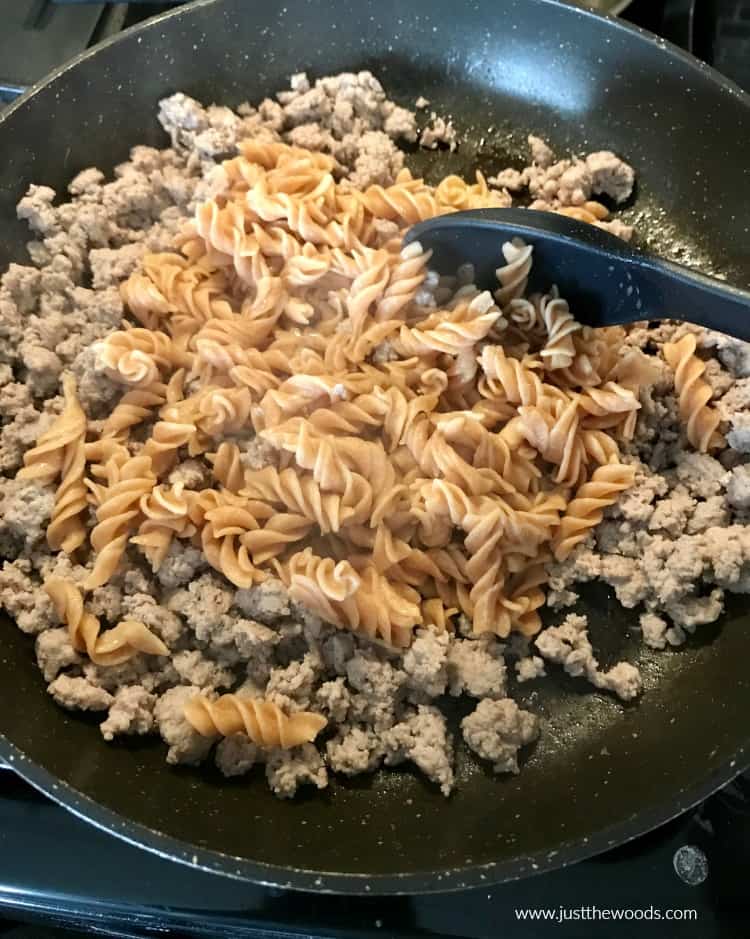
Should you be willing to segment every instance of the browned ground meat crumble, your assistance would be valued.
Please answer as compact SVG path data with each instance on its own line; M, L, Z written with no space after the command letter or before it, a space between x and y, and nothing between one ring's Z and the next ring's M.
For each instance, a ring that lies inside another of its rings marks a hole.
M420 98L418 116L388 100L377 80L368 71L309 81L305 73L292 76L289 90L236 112L177 93L161 102L158 116L172 143L164 150L136 145L110 181L96 168L85 169L70 182L66 202L47 186L32 184L17 209L31 229L30 265L12 264L0 281L0 473L0 605L35 642L41 675L60 706L101 713L103 738L157 732L167 745L169 763L199 763L211 753L222 774L235 777L262 763L270 785L279 796L292 796L301 784L324 788L330 771L350 775L411 761L447 795L454 786L454 741L440 705L445 696L467 696L479 702L460 725L464 743L498 772L519 772L518 752L539 736L539 720L507 697L507 658L521 683L563 670L627 701L641 688L639 671L626 661L602 671L589 641L586 618L572 613L528 643L504 643L494 637L469 638L470 626L462 617L456 634L419 630L411 647L401 654L335 629L293 604L279 580L241 591L209 568L198 549L175 541L156 576L132 548L122 572L88 598L90 610L110 623L123 615L144 622L171 650L163 659L138 655L119 667L97 667L75 651L40 584L52 573L81 581L87 571L63 555L50 555L44 538L53 505L53 489L13 479L27 450L61 409L60 378L65 369L76 375L82 405L92 422L103 419L120 389L96 369L91 344L118 327L125 315L118 288L146 252L164 250L197 201L210 196L223 158L236 152L237 141L254 134L333 154L352 185L389 184L405 162L397 140L453 149L460 142L455 127ZM575 584L598 577L612 586L624 607L641 609L642 640L656 650L678 645L698 626L720 616L725 590L750 592L750 347L724 336L697 331L715 401L727 423L729 448L717 458L688 451L679 426L672 374L664 367L641 393L642 410L625 458L637 466L637 481L567 562L554 567L548 604L556 610L576 602ZM326 715L330 725L316 745L264 752L240 734L214 743L196 733L183 716L184 705L196 692L227 690L265 696L290 711L312 708ZM531 136L529 165L521 170L501 167L489 182L507 195L524 192L540 208L575 206L602 194L615 206L631 196L634 171L611 152L558 160L544 140ZM654 331L645 323L629 332L628 343L653 350L692 327L667 322ZM267 444L248 438L241 457L248 467L261 468L270 459ZM185 459L169 480L200 486L202 466ZM616 218L609 227L627 238L631 230Z

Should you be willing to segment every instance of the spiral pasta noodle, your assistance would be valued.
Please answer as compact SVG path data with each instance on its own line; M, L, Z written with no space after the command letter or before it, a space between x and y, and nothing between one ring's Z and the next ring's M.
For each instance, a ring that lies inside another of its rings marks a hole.
M97 523L91 533L91 545L95 555L94 567L84 582L84 589L91 590L108 582L115 572L125 551L130 533L135 526L140 513L140 503L143 496L151 493L156 481L150 456L129 457L121 466L113 456L107 464L108 481L96 513Z
M722 438L718 428L721 419L718 411L708 405L712 395L711 386L701 378L705 370L705 364L695 355L696 341L694 334L687 334L676 342L665 343L663 348L665 359L675 373L675 385L679 398L680 416L686 424L687 437L691 445L701 452L707 452L721 445Z
M41 485L48 485L55 481L62 472L65 459L66 448L84 437L86 429L86 416L78 401L75 382L71 375L67 374L63 378L63 388L65 403L64 411L52 423L48 430L41 434L35 446L24 454L24 466L18 473L18 478L36 481Z
M622 332L582 330L555 288L527 297L534 248L517 239L501 246L494 292L476 287L471 264L443 277L430 270L430 255L419 243L401 244L406 228L417 221L467 208L507 204L507 193L491 188L480 173L471 183L451 175L434 187L404 169L392 185L357 189L340 177L334 157L267 139L249 139L215 173L210 192L167 251L147 254L120 289L129 319L94 346L97 367L121 388L120 396L102 423L88 426L69 375L64 378L65 408L26 455L20 477L58 486L47 540L53 549L94 556L83 586L90 591L110 581L130 545L159 573L177 539L201 550L208 565L241 590L277 574L295 600L337 627L397 649L409 646L419 625L446 631L459 611L472 619L474 635L538 631L549 557L567 555L633 477L620 460L618 441L634 436L643 363L619 354ZM314 739L323 718L292 726L297 719L258 701L230 696L191 703L195 729L210 735L243 732L262 745L291 746ZM141 623L124 622L105 634L69 588L52 587L78 648L100 664L163 648ZM690 438L699 448L713 446L718 436L695 349L682 341L664 351L674 370ZM569 214L600 224L602 208L592 202ZM184 478L201 480L194 491L181 482L184 459L192 463Z
M180 362L180 357L173 345L171 338L162 332L141 328L135 328L127 330L115 332L93 345L99 368L111 379L126 385L143 386L152 385L161 380L166 372L171 370Z
M129 620L122 621L113 628L102 633L99 620L84 608L83 598L79 589L70 580L55 577L45 580L44 587L59 617L68 627L71 643L76 650L87 654L91 661L101 666L112 666L122 664L138 653L153 655L167 655L169 651L163 642L142 623Z
M87 534L82 516L88 506L87 489L84 479L86 464L86 447L83 435L66 446L62 470L62 479L56 492L53 511L47 530L47 543L52 550L61 550L68 554L74 553L85 541Z
M599 523L602 519L604 509L615 502L618 494L632 485L635 473L633 467L616 462L600 466L593 473L591 479L583 484L578 490L575 497L570 503L560 521L559 529L553 541L554 557L559 561L565 559L577 544L584 540L589 530Z
M139 546L150 563L153 571L158 571L166 556L175 537L187 538L192 536L196 530L189 517L194 493L184 492L184 483L178 482L171 486L157 485L150 493L141 495L139 506L143 519L140 523L137 535L131 539L131 543Z
M225 694L214 701L201 694L189 701L185 707L185 717L194 729L200 734L207 737L226 736L239 733L245 734L256 745L263 748L279 748L288 749L314 740L327 723L325 717L314 712L302 711L287 714L273 702L262 699L246 697L239 694Z
M292 597L335 625L391 645L404 647L410 644L413 629L421 620L421 611L418 603L419 593L404 585L392 584L371 565L358 572L346 561L335 563L330 559L317 557L307 550L293 556L281 572Z

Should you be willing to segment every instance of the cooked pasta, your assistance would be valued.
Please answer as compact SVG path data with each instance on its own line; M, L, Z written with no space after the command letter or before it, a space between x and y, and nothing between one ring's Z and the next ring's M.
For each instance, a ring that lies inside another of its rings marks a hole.
M153 571L158 571L168 552L174 537L188 538L195 534L196 530L189 517L195 493L185 492L183 483L179 482L171 486L157 485L150 493L141 495L139 506L143 519L138 528L138 534L131 539L131 543L139 546L150 563Z
M94 345L98 366L109 377L122 384L138 386L148 386L160 381L166 372L175 368L180 360L180 356L170 337L161 332L142 328L135 328L113 333L103 340Z
M73 648L87 655L96 665L113 666L122 664L138 653L153 655L167 655L169 650L164 643L141 622L125 620L102 634L99 619L85 609L81 591L70 581L55 576L45 581L44 587L61 621L67 626Z
M114 574L125 551L131 530L135 527L139 516L141 499L151 493L156 481L152 468L152 461L148 455L129 458L121 465L115 456L106 463L107 481L96 513L97 523L91 532L91 546L95 556L94 566L84 582L85 589L90 590L107 583Z
M18 473L18 478L33 480L42 485L49 485L57 479L63 470L67 447L83 438L86 431L86 416L78 401L74 378L67 373L63 379L63 386L65 405L63 412L39 438L36 445L24 454L24 466Z
M704 453L721 445L723 439L718 429L721 418L717 410L709 406L712 395L711 387L702 377L705 371L705 363L695 355L696 339L693 334L687 334L676 342L665 343L663 349L665 358L675 374L675 387L679 396L680 415L686 426L687 438L692 446Z
M48 536L50 546L70 553L90 542L94 563L83 584L88 591L109 582L130 544L160 573L176 539L201 549L209 565L242 590L278 573L295 600L334 625L394 647L408 648L419 626L445 631L458 611L472 618L474 635L538 631L549 556L565 556L633 477L620 460L617 439L632 436L638 407L638 370L617 357L617 336L583 331L556 288L527 298L533 248L517 240L503 245L494 293L477 289L470 264L443 278L429 270L430 255L416 242L403 249L400 236L412 222L464 208L507 204L507 193L491 188L480 173L472 184L450 176L434 188L403 170L392 186L357 189L338 180L333 158L278 142L251 140L216 175L215 195L198 204L193 221L176 237L173 251L147 255L120 289L133 322L94 344L97 366L124 391L91 440L70 377L65 380L66 408L26 457L22 477L60 483ZM243 729L253 740L271 739L257 721L291 722L292 718L228 696L190 706L198 730ZM677 382L692 438L708 447L713 437L698 362L684 342L678 347ZM58 603L69 602L79 646L98 656L99 623L58 586ZM201 487L193 491L179 479L184 459L200 464ZM577 215L598 221L604 216L593 202ZM84 522L88 504L97 514L90 534ZM140 635L131 623L112 635Z
M84 479L86 464L86 447L83 434L79 439L66 445L62 471L62 479L55 495L55 502L47 533L47 543L52 550L61 550L68 554L72 554L86 541L87 533L83 515L88 505L87 490Z
M560 521L559 529L553 540L554 555L557 560L564 560L579 542L584 540L589 530L599 523L602 519L604 509L615 502L619 494L632 485L635 472L632 466L616 462L600 466L593 473L590 480L586 482L579 488Z
M236 694L225 694L213 701L202 694L190 700L185 707L185 717L197 732L205 737L226 736L242 732L256 745L263 748L289 748L313 741L327 723L326 718L317 713L302 711L287 714L277 705L270 701Z
M358 572L345 560L335 564L332 559L317 557L308 549L292 557L286 566L279 567L282 578L288 585L291 596L333 624L395 646L406 646L410 643L413 628L422 620L418 593L405 585L390 582L371 565Z

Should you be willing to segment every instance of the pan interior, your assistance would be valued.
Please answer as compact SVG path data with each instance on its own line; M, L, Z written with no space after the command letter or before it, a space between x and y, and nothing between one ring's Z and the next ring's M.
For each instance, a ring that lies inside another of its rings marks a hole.
M103 744L93 718L62 712L44 692L29 640L7 621L2 624L0 663L6 700L17 703L3 718L3 732L31 758L101 804L150 828L197 846L265 864L316 871L376 875L441 872L557 851L627 818L637 834L639 814L687 806L696 775L712 775L746 741L738 715L750 705L750 682L745 665L746 623L740 610L730 611L721 627L707 627L686 650L661 653L644 651L629 628L633 620L603 588L593 588L580 608L590 616L593 637L605 665L624 655L639 664L646 682L642 702L627 708L602 695L588 692L586 684L557 673L534 688L512 689L521 704L543 716L544 731L537 746L527 754L520 776L497 778L460 752L456 793L447 800L415 774L403 768L349 781L336 779L330 789L280 803L270 792L260 771L238 780L224 780L215 769L168 768L162 747L156 740ZM466 708L450 700L445 704L455 729Z
M466 9L443 0L410 3L288 0L283 10L229 0L194 6L129 35L61 74L0 121L0 218L0 266L22 258L26 232L13 222L15 204L30 180L62 188L74 173L91 164L110 170L134 143L165 145L154 118L157 99L179 89L200 99L236 105L284 87L290 73L306 67L313 76L361 68L374 70L393 97L408 106L422 93L440 114L451 114L463 137L458 154L412 154L412 166L432 177L475 168L494 170L520 158L527 131L545 135L560 152L612 148L634 162L639 178L638 202L628 212L643 230L645 244L749 284L750 261L742 219L728 208L747 196L747 170L734 142L750 135L750 109L737 93L721 88L710 75L644 37L568 7L537 0L478 0ZM211 770L170 769L157 742L104 745L92 719L63 712L45 695L30 641L8 621L0 623L0 671L5 706L0 715L0 731L33 761L122 816L180 841L265 865L313 871L376 875L441 873L448 887L454 869L507 861L519 873L529 855L555 854L574 842L584 856L587 843L636 834L689 803L708 780L726 777L746 742L750 684L745 664L750 646L747 613L736 603L717 627L705 627L683 652L643 652L632 630L637 617L621 609L604 586L587 591L579 611L588 613L603 665L625 655L642 667L647 690L639 704L626 707L558 675L534 688L519 688L519 700L545 718L545 731L518 778L496 778L466 758L459 767L459 790L447 801L408 770L337 783L329 790L284 803L274 799L259 776L228 782ZM285 882L284 872L268 872L266 879ZM449 703L458 722L461 707Z

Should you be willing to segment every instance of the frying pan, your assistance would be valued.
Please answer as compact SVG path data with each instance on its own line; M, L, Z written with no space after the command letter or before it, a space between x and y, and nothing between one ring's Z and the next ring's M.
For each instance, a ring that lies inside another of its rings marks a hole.
M748 286L750 279L747 222L750 175L738 142L750 139L750 99L728 81L658 38L576 7L540 0L409 0L284 0L284 5L205 0L134 29L61 68L0 118L0 264L23 260L26 230L15 221L14 205L31 180L63 188L72 175L91 164L110 170L134 143L165 144L154 117L158 98L180 89L202 100L236 105L284 87L290 73L305 68L315 75L368 67L380 76L389 92L406 105L423 93L438 112L453 114L464 138L457 154L413 154L412 167L431 176L501 167L520 156L525 132L545 135L559 151L611 148L631 159L639 176L638 200L629 213L653 248ZM90 719L60 711L44 692L30 641L9 622L0 623L0 757L12 762L21 775L72 811L127 840L172 858L240 878L319 891L390 893L450 890L514 878L570 863L638 835L686 809L748 766L750 616L739 603L677 653L641 651L633 633L634 615L621 609L606 588L596 584L582 602L604 665L626 655L641 665L646 685L642 701L627 707L557 675L533 690L518 688L519 701L543 716L544 734L518 777L498 779L466 757L459 757L457 792L447 800L409 770L334 783L330 790L284 803L273 798L261 777L227 781L211 769L169 768L160 744L146 740L105 746ZM454 704L450 720L459 721L462 706Z

